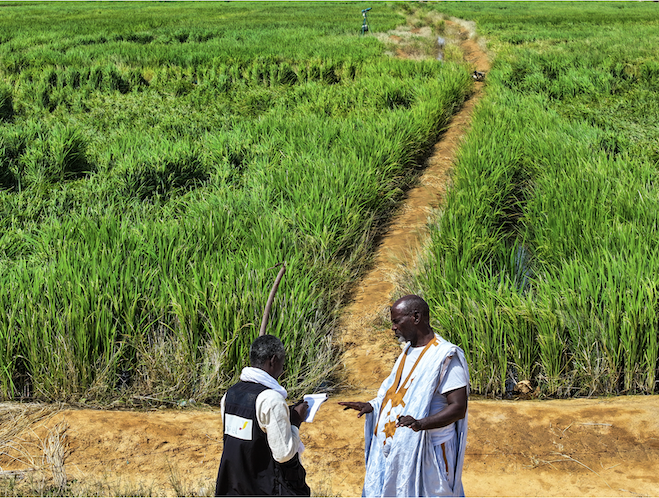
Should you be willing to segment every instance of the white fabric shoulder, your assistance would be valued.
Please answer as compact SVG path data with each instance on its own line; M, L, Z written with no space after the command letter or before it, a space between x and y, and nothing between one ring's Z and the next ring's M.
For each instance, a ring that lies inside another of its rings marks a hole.
M457 355L452 358L446 371L438 387L437 392L443 395L450 391L463 387L467 387L469 384L467 375Z
M259 394L256 399L255 407L260 427L266 431L264 427L271 423L272 418L283 414L286 409L286 420L290 422L288 407L284 399L279 393L271 389L266 389Z
M268 373L261 369L253 367L244 367L240 376L240 380L244 382L251 382L260 384L279 393L285 400L287 397L287 391L271 376Z

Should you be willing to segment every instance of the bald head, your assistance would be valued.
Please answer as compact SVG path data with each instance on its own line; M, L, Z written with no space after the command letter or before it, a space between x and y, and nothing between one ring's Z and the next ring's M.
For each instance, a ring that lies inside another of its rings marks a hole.
M391 308L391 314L392 328L397 338L401 341L409 342L414 347L426 345L435 335L430 325L429 310L429 306L421 297L414 295L408 295L401 298L394 303Z
M430 319L429 311L429 307L425 300L416 295L406 295L395 302L392 307L392 310L395 309L404 314L411 314L418 313L422 323L429 323Z

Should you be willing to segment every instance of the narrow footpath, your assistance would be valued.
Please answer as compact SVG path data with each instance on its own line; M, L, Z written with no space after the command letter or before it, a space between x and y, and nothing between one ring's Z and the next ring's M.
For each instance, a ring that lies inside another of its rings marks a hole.
M448 127L434 147L417 185L408 191L404 202L377 249L373 266L356 288L351 304L346 308L341 318L339 328L344 349L343 366L349 386L359 389L377 389L382 381L389 373L392 365L400 350L388 328L388 310L406 268L415 263L428 236L427 225L432 212L443 203L451 169L458 149L469 127L474 108L482 96L484 83L476 81L473 93L465 102L461 110L452 117ZM460 44L465 59L475 70L486 73L490 67L488 56L468 30L453 22L447 21L447 29L454 30L456 38L462 40ZM376 323L384 323L384 329L377 327Z

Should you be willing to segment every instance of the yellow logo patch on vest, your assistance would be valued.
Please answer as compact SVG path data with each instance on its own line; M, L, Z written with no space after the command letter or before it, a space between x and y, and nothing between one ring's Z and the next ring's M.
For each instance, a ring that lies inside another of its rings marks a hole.
M252 436L253 422L251 419L247 419L231 414L225 414L225 425L224 430L225 434L229 435L236 438L244 440L251 441L253 437Z

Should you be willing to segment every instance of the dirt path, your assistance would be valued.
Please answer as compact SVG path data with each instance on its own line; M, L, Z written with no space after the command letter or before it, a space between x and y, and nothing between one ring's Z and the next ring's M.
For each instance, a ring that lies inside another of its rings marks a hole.
M469 496L659 496L659 396L582 400L552 401L510 401L470 400L468 445L463 481ZM155 410L144 412L73 410L54 410L46 415L35 406L31 429L10 431L18 417L7 416L17 407L0 404L0 473L40 467L49 429L60 421L69 428L58 437L51 431L51 442L61 440L68 449L64 459L65 474L73 489L83 494L211 495L222 449L222 430L218 409ZM324 404L313 424L304 424L302 433L306 449L302 456L315 495L360 496L364 473L363 450L363 422L336 404L339 399L369 400L389 370L399 350L388 328L387 311L402 263L413 261L423 242L427 217L442 201L449 172L457 148L469 124L470 116L483 88L477 83L475 92L437 144L417 188L409 191L406 203L379 247L372 271L364 277L340 324L345 351L343 366L349 390ZM490 68L486 56L464 27L456 28L467 58L481 72ZM39 480L39 472L26 472L26 480Z
M356 389L377 389L382 381L388 374L400 350L388 327L388 310L398 281L401 276L401 267L415 261L427 236L427 221L433 210L440 206L444 198L451 168L460 143L469 127L474 107L482 95L484 82L476 82L474 92L458 113L454 115L446 131L434 147L416 187L408 191L404 204L395 218L376 251L373 268L368 272L355 290L352 303L346 308L339 324L344 349L343 366L347 382ZM453 31L453 36L460 40L465 59L478 71L486 72L491 67L487 55L470 35L468 29L447 21L447 28ZM383 327L376 326L377 322L384 323Z

